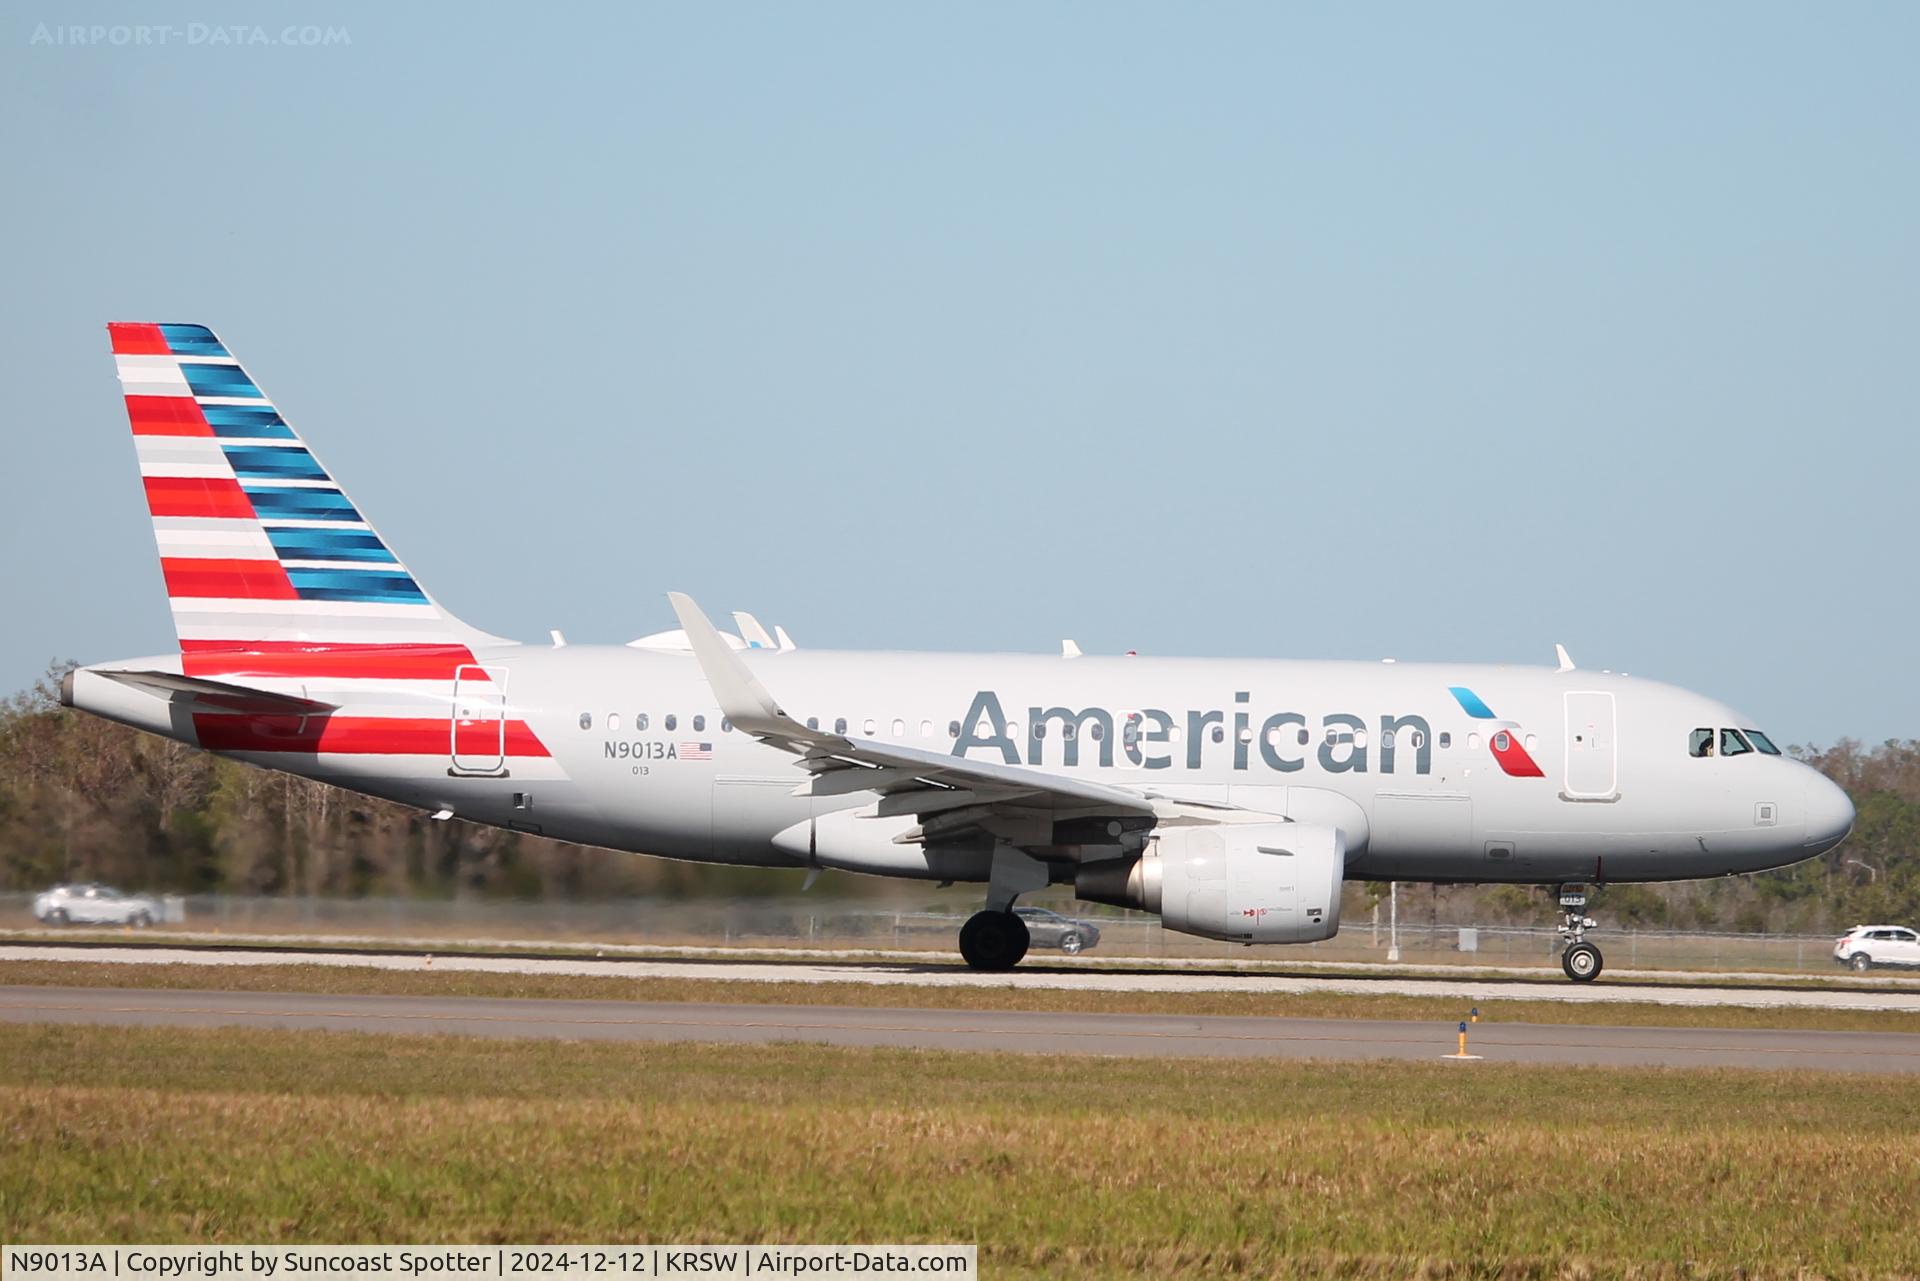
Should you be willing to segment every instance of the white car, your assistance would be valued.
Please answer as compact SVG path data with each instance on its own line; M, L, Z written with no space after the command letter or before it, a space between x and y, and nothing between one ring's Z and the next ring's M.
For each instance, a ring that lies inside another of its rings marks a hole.
M1865 971L1877 965L1920 966L1920 933L1910 928L1894 926L1857 926L1837 941L1834 953L1836 961L1857 971Z
M156 900L144 895L126 895L113 888L95 883L58 885L36 897L33 905L34 917L46 924L106 924L145 927L162 920L162 908Z

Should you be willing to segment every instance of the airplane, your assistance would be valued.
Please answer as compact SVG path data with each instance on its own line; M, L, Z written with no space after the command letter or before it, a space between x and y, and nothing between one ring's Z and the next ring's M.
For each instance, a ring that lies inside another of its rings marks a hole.
M1845 839L1855 814L1846 794L1723 703L1667 684L1577 668L1561 647L1555 668L1408 662L1245 660L1085 655L1069 641L1058 655L804 651L748 622L746 638L720 632L689 596L668 595L679 628L624 645L522 644L467 626L428 594L211 328L192 324L112 323L109 328L180 652L78 667L63 679L63 704L219 754L464 820L629 852L720 864L852 872L985 886L983 907L959 931L960 955L977 970L1010 970L1028 950L1016 900L1053 884L1087 901L1155 912L1169 931L1246 944L1309 943L1337 933L1344 880L1558 885L1565 974L1586 983L1603 971L1585 887L1749 873L1813 858Z

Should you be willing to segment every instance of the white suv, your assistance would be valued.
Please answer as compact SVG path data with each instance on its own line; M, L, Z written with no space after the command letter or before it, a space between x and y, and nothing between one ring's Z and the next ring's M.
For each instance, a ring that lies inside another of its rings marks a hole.
M33 906L34 916L42 922L55 925L76 924L104 924L149 926L162 919L161 907L154 899L143 895L125 895L113 888L96 884L59 885L36 897Z
M1836 942L1834 953L1836 961L1857 971L1865 971L1876 965L1920 966L1920 934L1911 928L1892 926L1857 926Z

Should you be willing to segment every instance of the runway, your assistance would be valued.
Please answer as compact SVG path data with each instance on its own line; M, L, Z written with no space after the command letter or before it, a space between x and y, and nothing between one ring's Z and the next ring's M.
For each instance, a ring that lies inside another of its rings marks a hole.
M843 1046L1137 1056L1439 1061L1456 1049L1455 1025L1436 1022L927 1010L815 1006L179 991L136 989L0 987L0 1022L185 1027L258 1027L638 1042L688 1041L757 1044L798 1041ZM1567 1026L1483 1023L1472 1029L1470 1049L1482 1059L1458 1064L1462 1069L1505 1063L1619 1066L1797 1068L1893 1073L1920 1073L1920 1034Z
M882 959L773 954L756 949L709 949L698 956L555 956L272 948L134 946L24 943L0 946L0 959L84 964L175 964L221 967L298 964L331 967L754 982L1045 989L1168 993L1379 994L1481 1001L1633 1002L1665 1005L1920 1012L1920 986L1904 978L1800 980L1773 974L1736 982L1734 976L1699 974L1684 982L1607 977L1589 985L1536 971L1447 974L1432 968L1419 972L1251 968L1183 963L1034 959L1011 973L991 974L896 954Z

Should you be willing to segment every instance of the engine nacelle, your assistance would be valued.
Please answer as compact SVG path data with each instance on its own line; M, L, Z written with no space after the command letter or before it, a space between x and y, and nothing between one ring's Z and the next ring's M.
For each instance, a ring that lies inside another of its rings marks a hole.
M1339 827L1299 823L1215 824L1161 829L1141 856L1081 864L1074 883L1078 898L1159 913L1166 929L1220 940L1247 943L1299 943L1330 939L1338 930L1346 843Z

